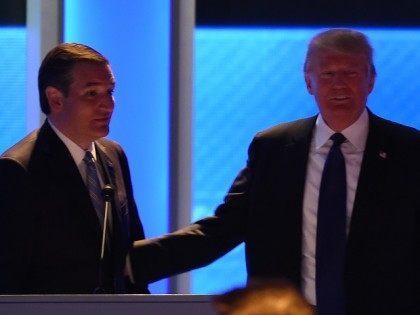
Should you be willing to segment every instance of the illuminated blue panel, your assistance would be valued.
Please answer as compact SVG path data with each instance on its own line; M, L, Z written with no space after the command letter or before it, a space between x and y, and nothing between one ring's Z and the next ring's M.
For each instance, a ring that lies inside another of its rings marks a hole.
M303 76L303 63L308 40L321 29L290 29L198 28L195 34L195 87L193 133L193 221L212 214L216 207L221 201L239 170L245 165L248 145L256 132L279 123L309 116L318 112L313 99L306 91ZM420 128L420 95L418 91L420 84L420 78L417 73L420 68L420 30L398 30L360 29L370 37L376 52L375 57L378 75L376 87L368 102L371 109L382 117ZM226 256L209 266L193 272L191 279L192 293L217 293L245 283L246 279L245 263L243 246L240 246Z
M16 27L12 28L2 27L0 29L0 121L0 154L24 136L26 132L26 121L25 117L26 105L25 101L26 89L26 27Z
M64 39L68 42L80 42L89 45L103 53L110 61L117 81L115 94L116 104L109 137L121 143L128 155L136 199L147 237L156 236L168 232L168 207L169 111L170 0L151 1L147 0L131 1L109 0L71 0L64 3ZM167 293L166 280L152 285L151 289L153 293Z

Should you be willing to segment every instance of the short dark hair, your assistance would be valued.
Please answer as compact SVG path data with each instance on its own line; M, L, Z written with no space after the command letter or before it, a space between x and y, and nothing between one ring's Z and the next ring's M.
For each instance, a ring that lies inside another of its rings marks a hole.
M359 53L365 55L370 68L370 74L374 76L376 75L376 70L373 61L373 49L366 35L358 31L353 30L351 29L340 28L336 29L331 29L320 33L313 37L309 44L304 65L304 71L305 73L309 71L311 61L314 54L319 51L326 50L331 50L346 53Z
M80 63L109 64L109 61L104 56L94 49L86 45L75 43L63 43L50 50L43 60L38 73L38 86L41 110L47 115L50 113L50 107L46 96L45 91L48 86L52 86L63 92L67 97L70 84L72 83L72 70L75 64Z

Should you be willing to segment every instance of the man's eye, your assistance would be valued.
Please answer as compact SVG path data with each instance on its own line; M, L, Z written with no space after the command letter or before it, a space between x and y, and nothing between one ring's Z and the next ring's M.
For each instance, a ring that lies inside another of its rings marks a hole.
M324 79L332 78L334 74L332 73L334 72L322 72L321 74L321 78L326 78Z
M89 91L86 93L86 94L91 97L93 97L97 95L97 92L93 90Z

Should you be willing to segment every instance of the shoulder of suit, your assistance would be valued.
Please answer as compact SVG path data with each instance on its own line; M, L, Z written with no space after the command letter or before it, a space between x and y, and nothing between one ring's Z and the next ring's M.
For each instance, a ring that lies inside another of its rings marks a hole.
M286 141L293 139L296 139L300 137L307 137L311 132L314 126L316 120L316 116L306 118L280 124L259 132L256 134L255 138L260 140L267 139L276 139L280 140L283 139Z
M123 150L120 144L117 142L108 138L101 138L96 141L96 142L105 148L107 152L112 151L120 153L124 151Z
M408 126L392 121L373 115L371 122L373 128L377 128L384 138L389 141L395 140L396 142L403 143L407 142L417 146L420 145L420 131L413 127Z
M391 161L400 167L406 167L410 168L409 174L417 177L420 165L418 162L420 158L420 132L415 128L407 126L376 116L372 116L370 122L369 130L371 143L379 147L380 150L388 156L387 160Z
M37 140L38 139L39 129L37 129L29 134L14 145L8 149L0 156L0 160L7 161L13 161L21 165L25 169L27 169L29 162Z

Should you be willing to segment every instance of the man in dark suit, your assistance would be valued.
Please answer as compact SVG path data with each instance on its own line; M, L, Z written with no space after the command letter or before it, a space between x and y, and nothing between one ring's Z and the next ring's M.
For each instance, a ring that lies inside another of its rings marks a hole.
M134 200L127 158L118 143L102 138L108 134L110 121L114 107L113 93L115 81L109 62L103 55L88 46L67 43L58 45L47 54L40 67L38 81L41 107L47 118L41 128L31 133L5 152L0 159L0 294L92 293L96 292L115 293L148 293L147 284L138 279L134 283L129 262L128 250L133 241L143 239L144 234ZM106 212L101 189L106 185L110 188L107 195L111 205Z
M251 143L246 167L239 173L223 202L216 210L214 216L203 219L183 229L159 238L135 242L132 254L136 274L152 281L208 264L244 241L246 248L246 260L249 282L261 278L285 278L296 285L311 304L317 306L319 314L419 314L420 278L420 131L377 117L366 108L367 99L374 86L376 73L372 58L372 48L363 33L347 29L334 29L320 33L311 40L305 61L304 72L308 92L315 97L320 112L317 116L279 125L258 134Z

